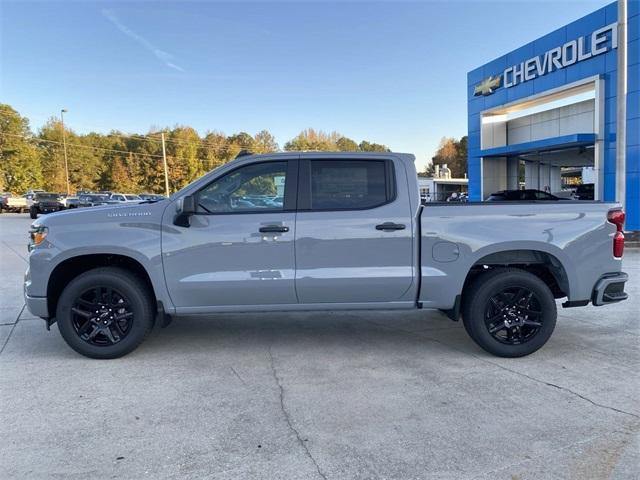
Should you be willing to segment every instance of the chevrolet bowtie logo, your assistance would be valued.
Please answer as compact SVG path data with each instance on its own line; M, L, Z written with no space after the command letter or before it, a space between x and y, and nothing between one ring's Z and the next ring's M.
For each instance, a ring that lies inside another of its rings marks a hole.
M475 87L474 92L474 96L478 96L481 95L486 96L492 94L495 90L501 86L502 79L502 75L497 75L489 77L481 82Z

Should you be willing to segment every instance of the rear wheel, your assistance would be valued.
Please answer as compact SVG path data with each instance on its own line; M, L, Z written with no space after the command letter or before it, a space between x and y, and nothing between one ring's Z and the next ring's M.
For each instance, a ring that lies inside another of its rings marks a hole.
M153 326L153 306L151 293L140 278L123 269L108 267L91 270L75 278L64 290L58 302L56 317L60 333L71 348L87 357L104 359L121 357L132 351L140 345Z
M528 272L519 269L501 268L484 273L475 279L466 295L463 305L463 320L466 331L477 344L488 352L501 357L518 357L528 355L539 349L548 341L555 327L557 314L554 296L547 285L539 278Z

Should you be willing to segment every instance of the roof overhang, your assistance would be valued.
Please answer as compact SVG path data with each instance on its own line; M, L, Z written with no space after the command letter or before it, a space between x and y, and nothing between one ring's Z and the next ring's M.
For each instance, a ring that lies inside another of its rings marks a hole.
M478 157L488 158L497 157L516 156L530 153L547 152L592 145L596 142L596 133L578 133L569 135L554 137L522 143L502 146L478 151Z

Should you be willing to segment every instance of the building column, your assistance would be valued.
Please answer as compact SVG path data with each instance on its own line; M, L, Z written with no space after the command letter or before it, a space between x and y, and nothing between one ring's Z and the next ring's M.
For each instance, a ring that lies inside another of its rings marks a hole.
M519 165L520 161L518 157L507 157L506 161L507 165L507 189L511 190L515 190L519 188Z
M539 162L533 161L525 161L525 189L539 189Z

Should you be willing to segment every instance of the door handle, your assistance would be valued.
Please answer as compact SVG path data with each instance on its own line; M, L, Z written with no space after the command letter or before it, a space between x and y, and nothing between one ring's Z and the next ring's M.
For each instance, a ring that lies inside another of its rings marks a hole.
M288 232L290 227L278 225L267 225L269 226L264 226L259 228L259 232L262 233L281 233Z
M398 224L391 222L386 222L375 226L376 230L387 231L402 230L406 228L404 224Z

